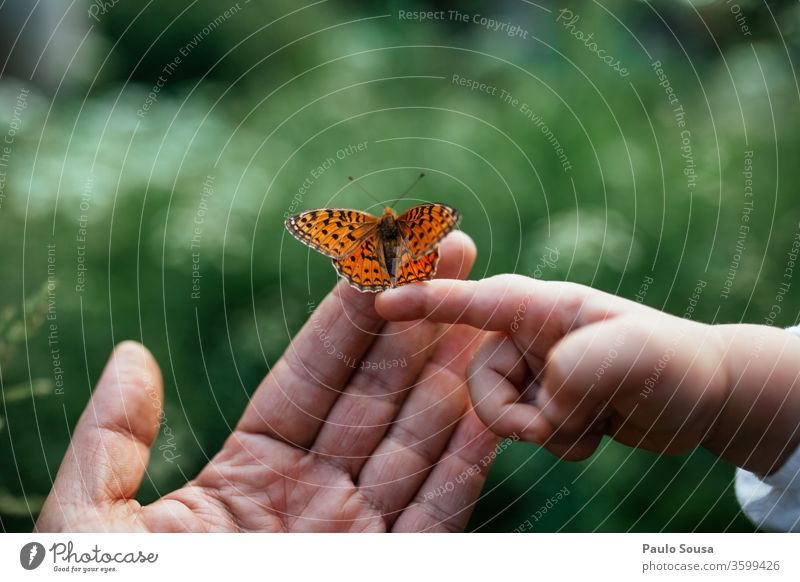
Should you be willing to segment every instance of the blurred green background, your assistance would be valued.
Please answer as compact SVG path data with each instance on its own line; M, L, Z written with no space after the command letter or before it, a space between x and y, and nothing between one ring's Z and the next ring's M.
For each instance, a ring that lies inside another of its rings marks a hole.
M800 161L798 81L793 65L800 57L800 5L796 2L607 1L567 5L550 2L388 2L256 0L233 3L198 0L188 3L101 2L56 9L6 1L0 12L0 140L0 156L0 232L3 278L0 288L0 529L29 531L67 446L69 435L115 342L135 338L151 348L164 371L167 405L157 446L174 447L175 463L154 455L139 499L146 502L195 474L228 435L256 385L307 317L307 302L320 300L337 279L329 261L286 237L284 213L331 205L376 210L373 201L346 183L351 173L382 198L397 194L422 167L429 175L400 210L419 200L445 201L463 211L462 229L474 238L480 253L473 278L510 272L585 283L674 313L709 322L797 323L799 304L796 281L782 292L791 243L798 234ZM663 457L604 441L600 453L581 463L566 463L531 445L516 444L499 456L470 524L474 531L511 531L540 512L533 531L753 531L732 494L733 468L700 451L684 457ZM458 10L470 18L418 22L399 17L402 10ZM472 21L476 14L521 27L514 37ZM590 46L592 41L627 68L627 76L604 64ZM453 83L454 75L487 84L486 92ZM337 151L361 143L362 151L337 157ZM753 195L746 194L746 171L752 171ZM569 28L562 8L580 16ZM565 487L568 494L540 510ZM559 260L542 262L555 248ZM191 296L199 272L199 295Z

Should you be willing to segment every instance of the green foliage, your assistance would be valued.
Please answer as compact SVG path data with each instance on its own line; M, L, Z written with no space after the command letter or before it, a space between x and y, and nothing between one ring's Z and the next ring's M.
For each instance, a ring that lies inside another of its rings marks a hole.
M37 93L31 97L16 141L0 218L4 266L0 305L12 305L48 281L48 244L54 245L54 318L36 333L14 318L0 315L0 336L25 346L13 355L0 343L6 427L0 429L0 517L6 530L30 529L33 516L6 498L35 500L47 493L73 426L114 343L135 337L153 351L165 372L167 409L157 447L169 440L179 458L174 464L155 454L140 497L147 502L194 474L223 442L254 389L307 316L306 303L320 300L337 279L328 261L288 238L281 223L286 212L331 205L375 210L375 204L347 183L347 175L362 176L367 188L387 198L400 191L421 167L429 175L413 196L453 204L465 215L461 227L475 239L480 254L473 278L506 272L533 274L548 248L559 250L559 260L536 275L581 282L682 315L700 279L707 284L692 314L699 320L765 322L775 302L800 214L800 201L791 187L800 180L797 87L789 56L798 59L796 30L785 39L763 15L749 14L758 30L753 43L732 32L723 4L710 37L691 42L700 25L689 4L660 4L682 44L670 35L651 7L612 1L614 14L630 31L595 5L582 6L580 26L626 62L631 76L622 79L543 11L511 2L494 16L527 26L531 40L512 39L473 24L404 22L395 18L400 5L357 8L349 3L325 3L273 22L298 6L288 1L247 3L188 53L145 112L139 115L166 64L227 7L201 0L189 10L163 3L140 14L136 3L119 3L96 32L107 40L92 85L50 101ZM533 446L517 444L499 456L471 525L479 530L510 531L529 518L562 486L571 492L534 525L537 531L750 530L731 493L733 470L702 452L672 459L607 443L597 455L581 463L563 463ZM729 294L722 296L743 219L745 152L752 150L756 194L746 244ZM675 114L651 62L659 59L686 114L697 181L690 188ZM53 377L52 322L66 387L59 395L28 379ZM794 292L784 297L775 325L794 324L800 301ZM0 131L4 128L18 85L6 79L1 86ZM499 88L495 96L454 84L453 74ZM350 145L367 142L365 152L336 156ZM552 140L557 139L572 167L566 171ZM501 90L520 101L515 105L501 99ZM642 283L650 276L654 282L643 295ZM785 9L797 22L797 6ZM525 113L535 114L552 134Z
M33 403L33 399L50 396L54 393L54 382L49 378L31 378L27 381L10 386L4 378L10 373L6 365L11 363L11 374L20 374L22 367L15 368L13 363L21 361L19 351L25 344L28 334L36 335L45 319L47 306L46 299L47 285L44 285L34 296L24 301L24 313L20 314L14 306L8 306L0 310L0 399L2 406L0 413L0 437L7 437L9 441L16 438L19 443L28 443L30 433L15 422L20 418L16 409L17 403ZM40 510L44 497L38 494L10 493L5 486L13 481L0 480L0 525L7 515L13 519L27 518ZM12 455L4 465L4 475L10 475L16 460ZM12 436L12 421L7 419L14 415L13 427L16 432Z

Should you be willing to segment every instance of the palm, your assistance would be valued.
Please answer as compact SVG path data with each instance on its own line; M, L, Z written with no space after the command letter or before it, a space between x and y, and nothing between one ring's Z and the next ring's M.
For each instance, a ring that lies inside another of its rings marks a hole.
M361 492L347 473L304 451L259 435L236 435L237 444L228 444L220 454L198 477L195 483L182 488L144 510L143 519L148 530L155 531L193 530L258 531L388 531L391 521ZM221 499L237 501L220 503Z
M257 531L321 531L462 530L486 475L471 473L445 495L434 494L487 454L495 440L477 419L468 404L464 371L480 332L460 327L440 328L432 322L386 323L374 310L374 294L360 294L341 282L313 315L254 394L237 427L218 454L190 483L143 508L134 499L159 422L147 393L152 393L159 373L152 359L136 364L117 357L107 369L75 432L70 448L36 527L40 530ZM474 259L474 250L466 237L457 233L442 242L442 276L465 277ZM129 346L140 358L143 351Z

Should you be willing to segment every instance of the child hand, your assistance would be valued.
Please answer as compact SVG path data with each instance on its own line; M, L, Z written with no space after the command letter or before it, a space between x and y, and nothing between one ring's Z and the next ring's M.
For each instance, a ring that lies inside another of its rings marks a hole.
M800 388L797 383L800 341L786 332L763 326L711 326L668 315L640 304L576 284L540 281L517 275L503 275L475 282L442 280L390 290L377 298L376 308L388 320L411 320L425 318L439 322L467 324L494 332L487 335L469 367L470 394L477 414L496 433L542 444L552 452L571 461L586 458L594 452L605 433L630 446L666 453L684 453L702 444L721 457L754 470L771 471L798 444L794 429L800 416Z

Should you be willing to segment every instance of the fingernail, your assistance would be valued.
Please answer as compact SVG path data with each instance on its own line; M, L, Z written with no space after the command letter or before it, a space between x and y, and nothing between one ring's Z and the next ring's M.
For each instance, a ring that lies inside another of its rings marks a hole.
M535 406L541 410L550 402L551 398L548 390L544 387L540 387L536 394L535 399Z
M540 418L541 413L540 412L521 433L521 440L532 443L539 444L543 444L548 437L550 432L546 425L546 421L542 418Z
M523 441L537 444L541 444L541 440L539 436L537 431L533 429L526 429L522 434L521 439Z

